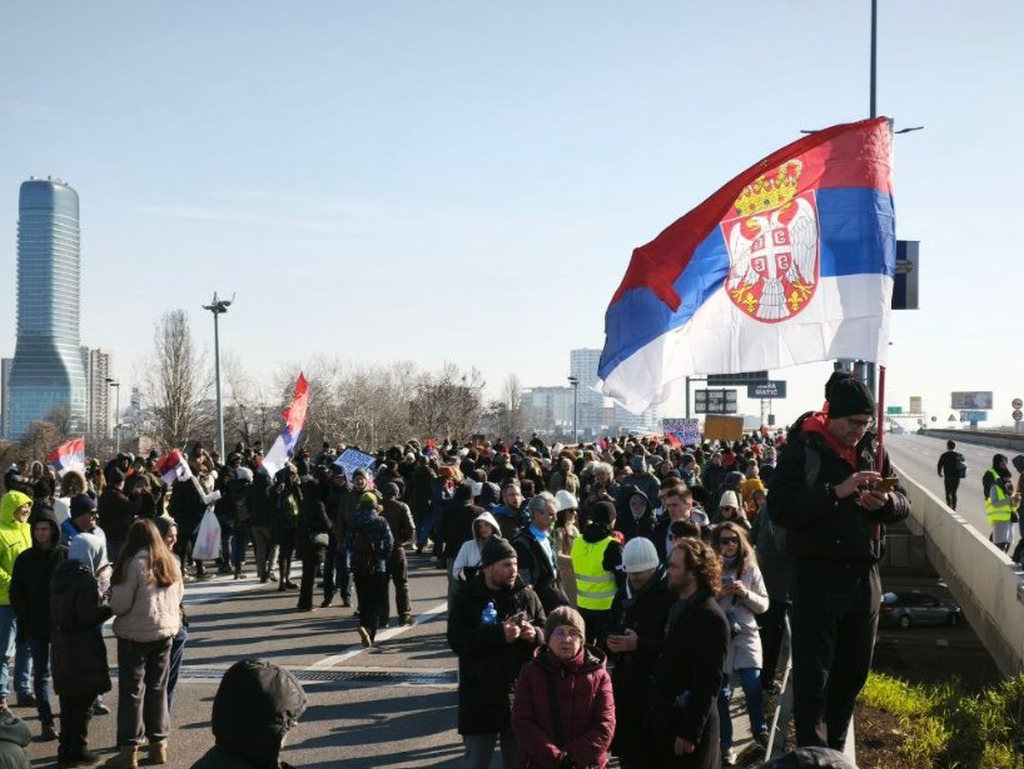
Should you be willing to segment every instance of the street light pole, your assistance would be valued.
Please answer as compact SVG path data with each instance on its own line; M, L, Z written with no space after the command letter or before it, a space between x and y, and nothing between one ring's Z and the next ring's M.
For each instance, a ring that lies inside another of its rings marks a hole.
M116 452L120 454L120 421L119 412L120 390L120 382L107 376L106 381L108 388L112 388L116 389L116 398L115 421L114 430L116 446Z
M569 375L568 380L573 389L574 394L573 407L573 436L574 444L578 444L578 430L577 426L578 412L578 385L579 381L577 377Z
M204 305L203 309L208 310L213 314L215 335L215 375L216 397L216 444L218 452L223 462L225 456L224 443L223 420L219 350L219 315L227 312L227 308L232 304L233 300L219 300L216 291L210 305Z

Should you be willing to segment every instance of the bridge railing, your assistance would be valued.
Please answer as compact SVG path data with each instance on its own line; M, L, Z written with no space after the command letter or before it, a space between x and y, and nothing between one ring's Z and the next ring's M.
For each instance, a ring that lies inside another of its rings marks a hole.
M983 644L1004 675L1014 675L1024 670L1024 574L1013 561L940 499L897 468L897 472L902 479L911 503L911 516L907 523L912 532L923 536L928 560L944 580Z

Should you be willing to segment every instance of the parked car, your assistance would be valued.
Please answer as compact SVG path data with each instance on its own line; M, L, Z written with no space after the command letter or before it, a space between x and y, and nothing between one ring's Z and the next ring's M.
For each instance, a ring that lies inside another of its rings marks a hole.
M961 607L953 602L941 600L932 595L917 591L895 593L889 592L883 594L879 619L879 625L905 629L913 626L940 625L956 626L962 619Z

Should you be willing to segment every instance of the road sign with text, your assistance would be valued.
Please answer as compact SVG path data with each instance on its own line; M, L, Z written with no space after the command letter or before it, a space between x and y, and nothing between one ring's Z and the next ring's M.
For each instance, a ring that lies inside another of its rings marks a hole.
M771 380L766 382L747 385L747 397L753 399L786 399L786 381L782 380Z

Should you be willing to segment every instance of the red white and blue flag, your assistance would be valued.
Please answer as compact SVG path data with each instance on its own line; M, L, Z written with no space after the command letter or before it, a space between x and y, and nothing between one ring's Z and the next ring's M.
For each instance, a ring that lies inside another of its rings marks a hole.
M47 462L57 469L58 474L62 476L69 470L76 470L83 471L85 467L85 447L84 436L66 442L57 447L47 458Z
M164 482L169 485L177 481L186 481L192 478L192 473L186 460L180 450L173 449L158 459L156 463L156 469L161 475Z
M833 359L857 359L884 363L888 339L889 312L895 267L896 237L891 179L892 131L888 118L876 118L820 130L779 150L743 172L644 246L634 250L629 267L604 316L606 340L598 370L603 392L639 413L669 396L673 382L688 375L742 373Z
M283 410L282 415L286 424L284 430L274 443L263 460L263 466L272 476L282 468L292 454L298 438L304 427L308 403L308 384L302 372L300 372L290 405Z

